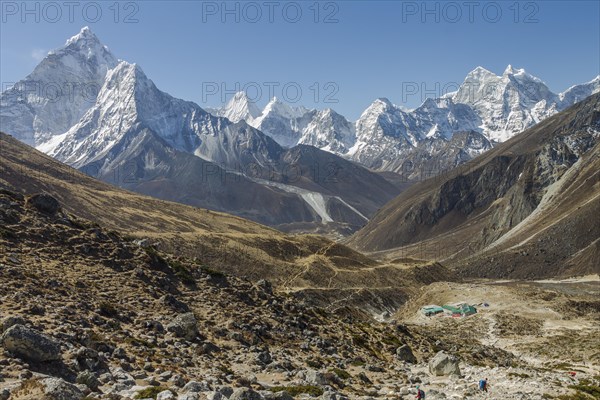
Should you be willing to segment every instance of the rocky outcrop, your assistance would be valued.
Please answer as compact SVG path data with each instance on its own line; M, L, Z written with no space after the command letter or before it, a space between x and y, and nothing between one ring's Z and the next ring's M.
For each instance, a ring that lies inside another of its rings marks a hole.
M251 389L247 388L240 388L236 390L235 390L229 399L232 400L263 400L263 396L262 396L257 392Z
M418 361L417 360L413 353L411 347L405 344L396 349L396 356L399 360L404 361L408 363L415 363Z
M47 377L46 378L26 380L17 388L11 392L11 399L24 400L80 400L84 398L84 395L80 389L76 386L67 382L61 378Z
M27 200L27 204L41 212L51 215L55 215L60 209L60 203L55 198L48 194L43 193L41 194L37 194L32 196Z
M429 371L432 375L437 376L460 375L459 360L454 356L447 354L443 351L439 351L429 362Z
M167 331L173 333L177 337L184 338L188 340L194 340L198 334L197 321L193 313L184 313L186 314L181 314L174 318L166 327Z
M6 330L0 337L0 341L5 349L10 352L29 360L41 362L60 360L61 354L60 343L53 339L25 326L17 324Z

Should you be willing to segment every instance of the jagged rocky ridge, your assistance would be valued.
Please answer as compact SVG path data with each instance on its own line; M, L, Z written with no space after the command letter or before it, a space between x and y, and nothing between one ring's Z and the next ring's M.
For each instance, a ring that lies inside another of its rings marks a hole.
M548 119L475 159L438 177L413 185L378 212L368 225L351 238L350 243L362 250L381 250L398 248L398 252L418 254L426 249L433 250L429 257L456 265L464 274L491 277L514 277L525 278L592 273L598 269L592 259L598 256L598 239L600 235L596 217L600 204L598 200L598 157L600 133L600 94L595 94L572 107Z
M600 90L600 76L585 84L574 86L559 94L554 94L540 79L509 65L500 77L480 66L469 73L457 91L436 99L429 98L420 106L413 110L406 110L393 104L386 97L375 100L354 124L331 109L313 110L290 106L275 98L259 113L256 107L244 93L238 93L222 108L214 111L218 114L235 116L268 134L285 147L305 143L332 152L378 170L403 172L402 164L409 160L420 172L438 170L435 160L428 163L424 158L420 164L414 165L415 152L423 157L425 151L434 158L441 152L451 152L456 145L451 139L455 133L470 131L472 137L477 136L476 143L464 142L461 150L466 154L475 155L490 149L494 143L502 142L543 120Z

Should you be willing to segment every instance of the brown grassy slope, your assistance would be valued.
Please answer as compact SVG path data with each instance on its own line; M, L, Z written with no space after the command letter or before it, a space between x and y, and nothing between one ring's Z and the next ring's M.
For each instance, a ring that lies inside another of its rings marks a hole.
M175 255L182 255L196 259L198 263L222 271L255 280L266 277L279 287L295 291L311 288L318 288L326 293L328 298L338 299L343 290L359 290L365 287L375 291L393 289L392 303L396 305L405 299L407 290L422 283L419 279L429 280L437 274L427 274L416 280L401 263L382 265L356 251L317 235L287 235L259 224L226 214L205 210L131 193L91 178L17 141L8 135L0 134L0 186L28 195L40 192L47 192L56 197L65 210L80 217L96 222L104 227L159 243L159 248ZM430 268L441 269L435 265Z
M371 251L384 251L386 257L413 256L429 259L443 260L454 265L468 259L480 258L481 252L490 249L493 244L502 244L493 248L495 254L502 253L505 257L497 266L481 271L492 260L474 263L468 274L478 276L529 277L568 273L580 273L593 272L597 267L589 261L597 251L599 233L597 216L598 204L598 136L592 132L600 130L600 95L595 95L571 108L548 119L468 163L438 177L413 185L381 210L368 225L352 237L348 243L357 249ZM532 248L533 254L541 255L538 261L530 265L530 252L526 251L524 258L516 259L513 246L524 241L537 244ZM553 231L547 228L552 225L570 227L555 230L551 242L536 241ZM527 218L525 230L511 231ZM577 265L567 265L566 259L573 260ZM558 252L544 251L558 246Z

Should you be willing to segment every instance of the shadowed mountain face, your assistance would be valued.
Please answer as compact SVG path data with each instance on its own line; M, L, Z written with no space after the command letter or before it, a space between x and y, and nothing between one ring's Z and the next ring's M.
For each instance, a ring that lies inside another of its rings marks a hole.
M149 195L160 199L175 201L189 205L227 212L268 225L275 225L300 221L313 222L317 216L299 197L278 189L259 184L242 175L229 172L215 164L187 153L176 150L169 146L159 136L149 129L144 130L127 135L100 160L85 166L82 170L105 181L138 193Z
M530 129L466 164L435 178L413 185L379 211L369 224L350 239L349 244L361 250L374 251L386 250L390 255L403 253L439 259L461 267L464 273L472 276L519 277L535 277L577 273L596 272L600 231L597 217L600 213L600 95L596 94Z

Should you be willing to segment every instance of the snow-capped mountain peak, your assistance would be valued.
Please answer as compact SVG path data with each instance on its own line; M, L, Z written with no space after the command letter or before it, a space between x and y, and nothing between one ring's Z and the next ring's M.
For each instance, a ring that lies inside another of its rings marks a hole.
M79 33L68 40L64 46L48 54L36 67L31 74L0 95L0 124L3 130L9 132L23 142L36 147L65 132L76 123L94 103L108 71L117 65L118 60L99 40L89 29L84 28Z
M377 98L372 104L372 106L379 107L390 108L394 107L393 103L387 98L383 97L379 98Z
M299 118L303 116L308 110L302 106L298 107L291 106L283 101L276 97L273 97L265 107L262 113L263 117L269 114L276 114L279 116L289 118Z
M388 112L393 111L397 109L392 103L389 99L382 97L375 100L364 110L359 119L360 120L372 116L376 117L381 114Z
M100 43L97 37L91 30L87 25L81 29L79 33L68 39L65 44L65 47L74 44L85 42L94 41Z
M590 81L582 84L572 86L563 92L559 94L559 98L561 103L561 107L565 108L590 96L591 95L600 91L600 75Z
M516 68L509 64L505 69L502 75L503 77L507 76L511 76L518 77L522 79L525 79L538 82L543 82L538 78L530 74L523 68Z
M510 63L506 68L503 73L503 75L515 74L520 73L524 73L524 69L517 69L516 71Z
M261 115L261 111L254 102L252 102L244 91L240 91L235 94L223 108L219 110L218 115L225 117L235 123L243 120L251 124L253 120Z
M68 39L63 47L48 54L55 59L59 58L63 60L64 67L72 67L81 63L71 63L69 57L74 57L80 60L85 60L92 64L95 63L102 67L106 67L107 70L114 67L118 62L117 58L111 53L108 47L101 43L98 37L86 26L79 33Z
M253 127L266 133L282 146L287 147L291 147L298 144L302 135L301 131L306 122L303 118L310 111L302 106L298 107L292 106L282 101L278 97L273 97L265 107L260 115L252 120L246 121Z
M465 81L473 80L478 79L482 79L496 77L498 76L489 70L481 66L477 66L476 68L469 72L466 76Z

